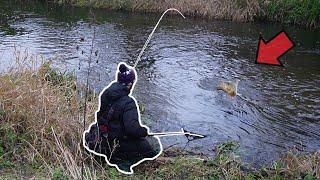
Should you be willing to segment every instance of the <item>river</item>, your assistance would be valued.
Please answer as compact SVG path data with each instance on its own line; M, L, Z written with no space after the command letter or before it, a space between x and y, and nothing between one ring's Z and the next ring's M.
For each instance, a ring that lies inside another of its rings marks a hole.
M137 68L139 80L133 93L139 103L145 104L146 111L142 116L153 132L177 131L181 128L207 135L204 139L187 142L186 137L170 137L162 138L163 145L167 147L173 145L197 152L201 152L209 156L214 154L214 148L217 144L230 140L238 141L240 145L238 152L244 161L256 164L268 163L289 150L295 149L303 153L320 149L320 31L273 23L243 23L208 20L188 17L184 19L176 15L167 15L156 31ZM86 78L88 60L93 34L93 29L89 22L89 9L83 8L57 7L43 3L16 3L9 1L0 3L1 12L0 45L0 71L5 71L11 62L14 49L40 55L47 59L52 59L56 67L75 72L80 82ZM140 50L160 15L152 14L117 12L99 9L93 11L98 23L94 25L96 29L96 35L93 52L97 51L97 56L93 53L92 71L89 84L99 92L113 79L117 63L122 61L133 64ZM284 67L260 65L255 64L255 59L259 33L267 40L283 29L286 31L296 44L295 48L281 58ZM217 83L222 80L231 80L236 78L240 79L239 88L240 97L232 99L216 89Z

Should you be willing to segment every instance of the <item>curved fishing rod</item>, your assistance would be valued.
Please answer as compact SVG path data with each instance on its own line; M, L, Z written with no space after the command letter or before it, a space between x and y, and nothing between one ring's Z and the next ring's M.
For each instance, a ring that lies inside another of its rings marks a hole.
M170 8L166 10L159 19L157 23L150 34L143 47L138 56L136 61L135 62L133 67L136 68L136 67L138 63L141 59L141 57L150 41L154 33L158 26L165 14L169 11L176 11L184 18L186 17L178 10L174 8Z
M169 136L182 135L186 136L189 141L191 136L192 140L203 138L207 137L206 136L190 132L183 129L181 131L177 132L169 132L153 133L149 133L149 136L155 136L160 137ZM143 54L152 37L154 33L164 16L168 11L175 11L179 13L184 19L186 17L178 10L174 8L169 8L163 13L154 27L148 38L145 43L138 56L137 59L134 64L133 68L136 68L137 65L141 59L141 57Z

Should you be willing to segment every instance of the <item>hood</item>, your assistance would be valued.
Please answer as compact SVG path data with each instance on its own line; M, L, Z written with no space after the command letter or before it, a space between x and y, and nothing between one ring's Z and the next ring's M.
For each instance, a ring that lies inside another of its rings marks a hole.
M117 82L114 82L106 91L106 96L108 99L113 101L118 99L124 96L126 96L130 93L129 92L128 88L124 85L121 84Z

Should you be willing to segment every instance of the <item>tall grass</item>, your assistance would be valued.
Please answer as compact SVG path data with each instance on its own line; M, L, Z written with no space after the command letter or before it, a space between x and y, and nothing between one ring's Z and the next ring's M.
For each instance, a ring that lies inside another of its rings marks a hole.
M320 0L56 0L56 2L63 3L69 3L78 6L89 6L99 8L106 8L110 9L131 11L148 12L162 12L169 8L175 8L180 10L184 15L205 17L211 19L223 19L237 21L253 21L257 20L278 21L280 22L301 25L308 27L316 28L320 26Z
M272 0L267 3L264 4L264 8L266 13L266 18L271 20L289 23L304 25L311 27L319 27L320 23L320 1L318 0Z
M169 8L175 8L180 10L183 14L191 16L199 16L217 19L227 19L239 21L252 21L260 11L259 1L255 0L61 0L55 2L66 3L71 3L78 6L91 6L99 8L106 8L111 9L132 11L153 12L162 12Z
M0 157L1 161L0 166L15 169L15 166L24 165L33 167L46 169L49 176L53 176L55 171L53 167L61 167L67 174L65 175L75 178L80 178L80 165L79 161L82 152L81 139L82 132L80 111L83 110L77 92L76 80L72 74L59 72L51 67L49 62L42 64L39 68L39 60L29 56L19 57L15 58L16 63L6 72L1 74L0 79L0 137ZM94 112L93 108L94 104L92 102L88 104L88 119L92 120Z

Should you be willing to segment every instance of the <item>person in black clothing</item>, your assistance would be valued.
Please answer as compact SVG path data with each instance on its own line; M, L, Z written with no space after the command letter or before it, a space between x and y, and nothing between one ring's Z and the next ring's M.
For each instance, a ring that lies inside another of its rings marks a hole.
M96 114L97 124L92 125L90 131L85 134L85 141L90 150L106 155L111 164L116 164L119 169L127 172L132 171L131 166L136 163L145 158L153 158L159 154L161 147L159 139L154 137L148 137L148 131L146 127L141 125L139 119L138 107L134 98L129 95L133 88L136 78L136 74L133 68L128 67L125 63L119 63L116 79L117 80L112 82L105 89L100 96L100 107Z

